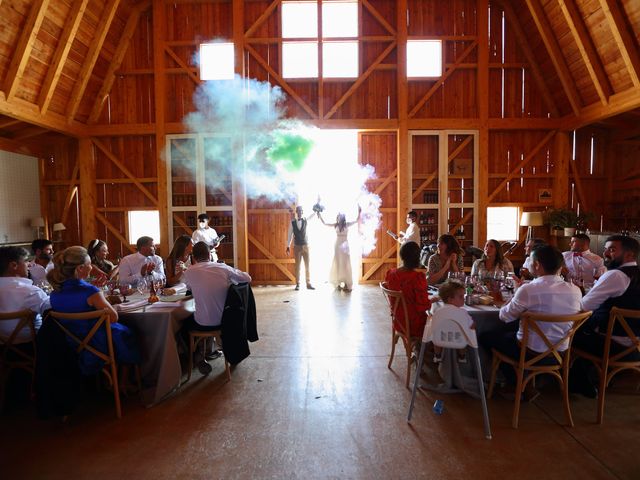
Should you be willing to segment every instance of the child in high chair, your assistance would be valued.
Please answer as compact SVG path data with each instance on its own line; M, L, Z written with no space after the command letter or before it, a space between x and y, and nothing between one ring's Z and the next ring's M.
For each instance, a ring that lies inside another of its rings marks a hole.
M439 289L438 294L444 305L437 309L438 316L446 315L447 311L458 310L456 318L462 317L468 321L469 328L475 328L473 320L469 314L463 308L464 302L465 288L463 284L457 281L447 280ZM443 348L434 344L434 362L437 363L442 360L442 352ZM457 355L458 361L462 363L467 363L466 349L457 349Z

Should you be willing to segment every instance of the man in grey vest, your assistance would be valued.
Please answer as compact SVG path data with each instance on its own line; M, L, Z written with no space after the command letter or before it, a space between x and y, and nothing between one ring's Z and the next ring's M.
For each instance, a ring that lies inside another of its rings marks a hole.
M311 290L315 289L310 282L309 255L308 243L306 230L308 220L314 216L315 212L305 219L303 216L303 208L299 205L296 209L296 218L291 221L288 232L286 252L287 256L290 255L290 246L293 239L294 245L295 271L296 283L295 291L300 289L300 275L301 261L304 260L305 266L306 283L307 289Z

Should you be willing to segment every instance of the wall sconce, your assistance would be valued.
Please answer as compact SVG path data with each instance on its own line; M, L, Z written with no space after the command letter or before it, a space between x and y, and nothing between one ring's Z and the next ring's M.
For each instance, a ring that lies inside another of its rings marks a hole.
M62 241L62 231L66 230L65 224L61 223L55 223L53 226L53 235L56 241Z
M41 231L44 233L45 222L43 217L36 217L31 219L31 226L34 228L35 232L35 238L42 238Z
M528 227L526 238L526 243L533 238L533 231L534 227L544 225L543 212L523 212L521 218L520 225Z

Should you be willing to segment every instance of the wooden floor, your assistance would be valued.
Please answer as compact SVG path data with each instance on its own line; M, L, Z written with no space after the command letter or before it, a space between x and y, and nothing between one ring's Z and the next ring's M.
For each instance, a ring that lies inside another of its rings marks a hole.
M436 398L430 393L419 395L411 424L405 422L410 394L404 387L404 363L401 357L387 370L390 336L386 306L377 286L357 286L351 294L335 292L324 284L315 291L294 291L292 287L256 287L260 341L252 345L252 355L234 370L231 383L224 383L222 360L215 360L213 373L204 379L196 372L191 382L175 395L152 409L145 409L133 398L124 401L122 419L116 421L108 395L103 401L82 405L66 424L55 421L41 422L34 418L33 407L16 408L0 417L0 476L5 479L129 478L276 479L303 478L405 479L426 478L521 478L640 479L640 462L635 454L640 436L640 397L621 393L608 395L604 426L595 425L595 401L572 396L575 428L565 428L559 393L551 387L534 403L522 406L519 430L511 429L512 403L497 397L489 402L494 439L484 440L480 402L461 394L443 396L445 412L437 417L430 408Z

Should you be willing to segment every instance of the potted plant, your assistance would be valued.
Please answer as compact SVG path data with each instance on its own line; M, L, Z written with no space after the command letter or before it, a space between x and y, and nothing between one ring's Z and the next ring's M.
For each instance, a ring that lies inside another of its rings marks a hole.
M574 235L578 217L574 211L570 209L556 208L548 211L547 216L547 223L552 227L552 235L558 235L558 230L564 230L564 236L570 236Z
M596 218L595 214L588 212L582 212L577 216L576 223L576 230L581 233L585 233L588 228L588 224Z

